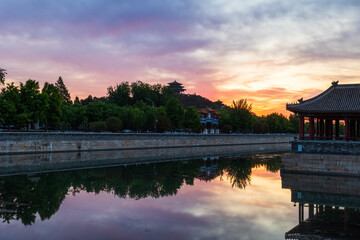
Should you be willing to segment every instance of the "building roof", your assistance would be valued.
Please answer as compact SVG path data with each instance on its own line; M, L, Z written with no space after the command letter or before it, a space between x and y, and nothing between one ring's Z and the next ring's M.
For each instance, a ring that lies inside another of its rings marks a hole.
M211 108L204 108L199 110L198 109L198 113L203 113L207 114L207 113L211 112L215 113L219 115L221 113L219 112L215 109Z
M338 82L333 82L331 87L325 91L318 95L310 99L306 100L298 99L299 103L289 104L286 105L286 109L295 113L360 113L360 84L338 84Z

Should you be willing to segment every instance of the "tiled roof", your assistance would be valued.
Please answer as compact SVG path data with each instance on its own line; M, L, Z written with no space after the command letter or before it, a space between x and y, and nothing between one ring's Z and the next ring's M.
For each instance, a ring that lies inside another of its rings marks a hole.
M287 104L286 107L287 110L297 113L360 113L360 84L337 84L337 82L333 82L332 86L322 93L310 99L302 101L302 99L299 100L299 103L293 104Z
M199 110L198 109L198 113L206 113L213 112L217 114L219 114L221 113L216 110L217 109L209 108L204 108Z

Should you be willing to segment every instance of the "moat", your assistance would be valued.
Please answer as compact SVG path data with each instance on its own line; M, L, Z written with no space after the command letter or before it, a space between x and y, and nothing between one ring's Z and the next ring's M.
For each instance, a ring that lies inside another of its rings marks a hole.
M280 174L281 154L258 154L242 156L217 156L183 160L74 170L24 174L0 177L0 239L255 239L359 239L360 216L360 192L354 190L346 191L350 185L357 189L359 178L334 177L293 174ZM340 182L344 187L330 188Z

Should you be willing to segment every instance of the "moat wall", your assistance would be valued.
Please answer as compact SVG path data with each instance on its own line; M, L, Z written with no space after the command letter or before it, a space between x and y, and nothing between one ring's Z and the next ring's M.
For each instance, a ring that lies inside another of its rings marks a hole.
M287 153L282 156L282 172L305 173L314 174L337 175L360 176L360 156L355 156L331 154L309 154L291 153Z
M87 133L0 133L0 155L34 153L74 152L89 151L114 150L142 149L157 148L205 147L218 146L253 145L263 145L284 144L280 151L290 151L291 147L290 142L293 141L295 135L279 135L273 134L257 135L253 134L235 135L227 135L223 134L213 135L208 135L170 134L117 134L105 133L101 134Z

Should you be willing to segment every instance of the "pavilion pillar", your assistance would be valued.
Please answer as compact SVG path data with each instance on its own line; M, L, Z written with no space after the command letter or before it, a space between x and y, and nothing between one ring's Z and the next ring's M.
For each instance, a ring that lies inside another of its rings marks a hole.
M339 120L335 120L335 137L338 138L339 138L339 129L340 123L339 125Z
M312 140L314 139L314 117L310 116L312 117L309 117L309 139Z
M322 119L320 119L320 138L322 139L324 136L324 120Z
M299 139L302 140L304 139L304 116L300 115L299 120Z
M318 117L316 120L316 138L319 139L320 135L319 133L320 129L320 122Z
M350 137L353 138L355 137L355 120L350 120Z
M331 134L332 122L330 119L326 119L325 123L326 133L326 139L330 139L331 138Z
M349 139L349 131L350 133L349 126L349 120L347 116L345 116L345 140L348 141Z
M360 120L357 120L357 133L356 137L359 138L360 136Z
M334 135L333 132L333 120L331 120L333 119L329 120L330 126L329 124L329 129L330 139L332 140Z

